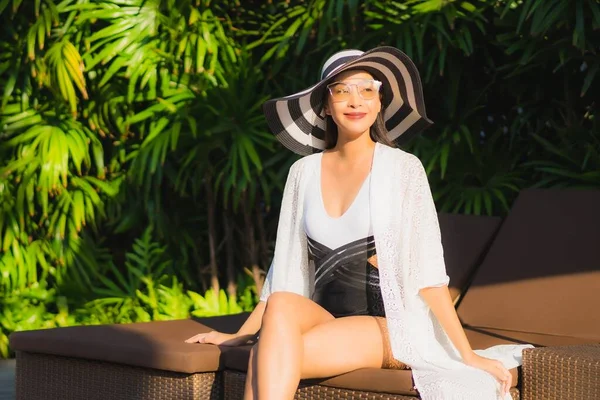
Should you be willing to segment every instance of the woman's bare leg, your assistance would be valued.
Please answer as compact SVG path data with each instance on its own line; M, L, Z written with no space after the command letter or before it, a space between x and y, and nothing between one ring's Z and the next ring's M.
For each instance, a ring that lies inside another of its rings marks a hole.
M303 335L303 353L301 379L329 377L362 368L381 368L384 354L382 335L379 325L375 318L371 316L350 316L336 319L316 326Z
M244 396L244 400L254 400L258 398L257 392L257 388L255 376L256 366L256 359L257 343L252 348L250 354L245 383Z
M306 332L302 337L303 351L301 374L302 379L329 377L362 368L380 368L382 364L384 351L380 327L373 317L365 316L355 316L335 319L318 325ZM257 388L254 373L256 369L256 356L257 344L251 351L246 382L244 400L253 400L258 398L256 392Z
M255 393L260 400L279 400L292 399L300 381L303 355L303 334L320 324L333 321L334 317L319 305L309 299L296 294L285 292L276 292L269 297L263 317L257 351L254 357L256 361L252 375L256 383L256 389Z

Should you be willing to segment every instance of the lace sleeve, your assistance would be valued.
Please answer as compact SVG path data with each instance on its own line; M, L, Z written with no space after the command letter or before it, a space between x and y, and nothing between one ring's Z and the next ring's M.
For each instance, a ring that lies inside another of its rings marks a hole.
M417 290L427 287L438 287L448 285L449 281L445 266L438 217L425 170L419 159L414 156L411 168L411 183L408 188L409 206L409 211L412 215L408 216L412 219L410 255L413 270L410 274L414 277L413 287Z
M270 265L264 282L263 285L260 297L260 301L265 301L265 303L272 292L273 269L273 263L272 261Z
M265 279L260 297L260 301L266 301L270 294L277 290L274 280L274 273L277 268L281 268L281 266L274 265L278 249L282 244L282 241L288 241L290 237L296 211L294 208L296 205L295 197L297 196L297 181L299 166L298 160L290 168L286 181L283 194L278 224L274 256ZM277 270L278 276L286 272Z

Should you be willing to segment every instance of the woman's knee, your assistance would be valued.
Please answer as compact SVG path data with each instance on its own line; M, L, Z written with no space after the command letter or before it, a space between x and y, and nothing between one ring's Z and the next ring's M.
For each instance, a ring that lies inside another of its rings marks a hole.
M264 327L268 326L268 329L291 329L299 328L302 333L314 326L335 319L332 315L316 303L306 297L290 292L277 292L270 295L267 300L262 322Z
M300 296L294 293L286 292L276 292L271 294L267 300L266 307L263 316L263 320L272 318L276 318L278 319L283 317L290 316L290 310L292 310L295 304L297 304Z

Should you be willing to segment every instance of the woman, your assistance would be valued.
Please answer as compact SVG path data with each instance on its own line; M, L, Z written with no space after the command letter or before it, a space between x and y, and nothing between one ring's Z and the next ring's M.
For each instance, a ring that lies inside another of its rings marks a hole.
M381 47L364 53L356 50L343 51L332 56L323 67L320 82L299 94L266 102L265 112L271 129L286 147L307 157L298 160L290 169L282 203L274 257L259 303L237 334L214 332L196 335L186 341L234 346L245 343L260 330L260 339L251 352L245 391L245 399L292 399L300 379L327 377L362 368L412 368L415 385L423 399L497 399L506 397L511 384L511 375L503 363L476 353L472 350L458 319L449 294L436 213L424 169L417 158L391 146L392 142L412 136L432 123L426 118L420 80L415 66L407 56L395 48ZM503 348L508 356L520 355L521 347Z

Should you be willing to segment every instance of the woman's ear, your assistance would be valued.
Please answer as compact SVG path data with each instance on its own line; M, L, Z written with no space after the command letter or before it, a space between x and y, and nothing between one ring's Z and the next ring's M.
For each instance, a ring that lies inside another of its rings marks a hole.
M326 102L323 107L323 109L326 115L331 115L331 112L328 104Z

